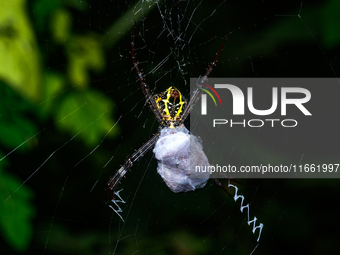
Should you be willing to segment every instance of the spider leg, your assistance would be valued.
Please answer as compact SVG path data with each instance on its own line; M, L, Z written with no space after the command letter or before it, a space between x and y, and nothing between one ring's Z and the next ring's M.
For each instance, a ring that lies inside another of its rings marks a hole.
M160 133L158 132L147 142L144 144L128 158L122 166L109 181L107 184L107 189L110 199L112 199L114 190L120 181L125 175L127 171L131 168L133 164L146 154L154 145L157 141Z
M200 97L203 92L200 88L202 87L204 83L207 79L213 69L213 68L216 64L218 58L221 52L225 42L228 34L226 34L221 46L215 58L215 59L210 66L206 73L198 83L197 81L197 89L194 91L189 103L188 104L182 116L181 123L183 123L189 115L191 111L195 105L198 101Z
M134 23L133 37L132 42L132 52L131 50L133 64L135 68L138 80L139 80L141 88L145 96L146 100L155 116L161 125L162 127L164 123L163 120L163 116L159 109L158 108L149 87L146 83L144 79L143 75L138 66L138 63L135 56L134 51L134 45L135 33L136 23Z

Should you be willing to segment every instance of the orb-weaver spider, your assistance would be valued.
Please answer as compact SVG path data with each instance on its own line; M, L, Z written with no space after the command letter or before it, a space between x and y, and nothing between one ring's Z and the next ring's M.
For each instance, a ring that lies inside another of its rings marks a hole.
M134 25L131 54L134 67L142 90L145 96L147 102L159 123L161 130L129 157L126 161L110 180L107 184L107 189L112 202L116 201L112 199L114 190L117 185L134 163L142 157L155 145L154 153L159 163L158 168L158 172L171 190L174 192L185 192L204 187L209 177L209 172L204 176L198 176L198 178L190 178L190 171L187 164L190 159L190 149L195 150L196 156L201 164L209 164L200 144L195 136L189 134L189 132L184 126L184 122L199 99L202 93L201 88L215 65L224 45L227 35L224 39L215 59L208 69L206 73L197 84L197 87L188 104L184 97L178 89L172 86L158 95L152 95L149 87L145 81L143 75L138 66L134 51L135 27ZM229 194L219 181L215 178L215 182ZM194 149L190 144L194 144Z

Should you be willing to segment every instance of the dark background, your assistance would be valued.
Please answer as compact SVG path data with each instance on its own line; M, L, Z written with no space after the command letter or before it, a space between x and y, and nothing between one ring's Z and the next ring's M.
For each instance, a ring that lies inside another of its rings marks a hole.
M189 98L189 78L203 75L218 51L225 34L230 33L211 77L335 77L339 76L339 3L334 0L320 2L252 1L239 3L202 1L161 1L157 2L103 1L62 1L34 0L15 4L0 3L0 41L1 45L0 76L0 147L1 151L0 172L0 251L4 254L201 254L250 254L258 243L246 221L246 214L240 212L240 204L228 196L211 180L204 189L185 194L174 194L166 186L156 172L157 164L151 152L134 165L117 189L123 189L120 194L127 203L122 204L124 223L107 205L106 183L128 156L157 132L158 124L145 101L132 68L131 45L134 21L136 22L135 39L135 53L150 89L158 93L171 86L176 86ZM256 216L264 225L259 247L252 254L285 254L289 252L308 254L334 253L338 250L339 224L337 207L339 187L337 179L267 179L261 180L243 179L237 184L250 207L250 218ZM291 155L303 143L311 143L316 155L324 155L326 129L315 125L303 131L305 139L295 142L291 137L239 130L229 134L231 144L238 148L237 155L240 161L247 161L258 154L264 155L272 150L285 152L289 148ZM326 163L337 159L339 148L326 148L332 153L321 159ZM283 152L276 160L289 161ZM325 102L338 99L332 95L324 98ZM290 143L282 149L286 141Z

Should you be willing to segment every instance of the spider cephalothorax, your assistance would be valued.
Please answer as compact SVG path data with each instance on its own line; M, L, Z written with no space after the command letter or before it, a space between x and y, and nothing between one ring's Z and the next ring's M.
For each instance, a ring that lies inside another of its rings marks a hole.
M187 104L187 102L181 93L178 89L172 86L165 91L159 94L154 96L154 99L157 105L157 106L163 117L164 126L171 127L169 128L174 128L180 125L180 121Z

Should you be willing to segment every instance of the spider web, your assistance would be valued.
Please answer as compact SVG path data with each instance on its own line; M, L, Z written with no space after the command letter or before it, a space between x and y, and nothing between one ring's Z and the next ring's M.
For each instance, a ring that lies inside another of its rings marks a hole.
M2 222L24 219L30 232L13 223L12 232L2 229L0 253L15 254L21 249L30 254L282 254L294 251L301 253L316 254L336 251L339 238L337 212L333 205L339 190L338 180L292 179L239 180L245 185L233 183L244 197L244 205L249 204L250 221L255 216L264 226L258 243L258 230L253 234L245 210L240 212L240 200L235 201L210 180L205 188L189 193L176 195L169 190L156 172L157 164L151 151L132 167L116 190L115 197L119 215L107 203L106 183L124 161L158 130L158 123L145 101L136 78L131 59L131 45L133 24L136 20L135 52L146 81L155 94L175 85L189 99L190 91L189 78L204 75L209 64L213 61L225 35L229 32L227 41L211 76L216 77L337 77L339 73L339 45L333 31L332 10L339 8L334 0L323 3L250 1L242 4L223 1L216 4L200 1L174 1L88 1L85 9L68 8L73 17L73 28L79 35L89 31L102 36L102 45L105 49L106 68L98 73L89 73L90 86L65 87L38 104L40 111L63 100L67 95L75 93L77 102L54 118L31 117L38 127L31 135L19 139L13 148L2 146L3 156L0 162L7 171L0 171L0 187L5 191L1 198L1 203L24 213L0 218ZM329 155L321 159L325 163L338 158L339 149L329 145L333 135L332 128L325 124L292 136L265 132L260 129L230 131L230 143L224 147L227 157L249 162L261 152L289 162L291 155L306 161L322 155ZM58 56L60 52L58 47L45 68L66 72L67 60ZM7 118L21 109L31 109L31 106L21 105L2 111L1 115ZM28 245L16 248L13 236L21 237L27 233ZM314 149L307 154L301 153L301 143L309 143ZM99 137L88 131L97 126L106 126ZM71 119L78 129L72 133L63 123ZM42 49L52 51L42 36L38 40ZM27 5L27 12L33 14L36 10L33 1ZM94 97L88 93L88 89L97 91ZM228 188L228 180L220 180L224 186ZM15 181L9 183L9 172ZM31 204L20 207L20 201ZM332 100L338 103L335 95L330 95ZM94 45L90 39L84 45ZM26 150L28 144L34 149ZM231 188L230 193L234 194L235 189ZM85 108L90 110L82 115Z

